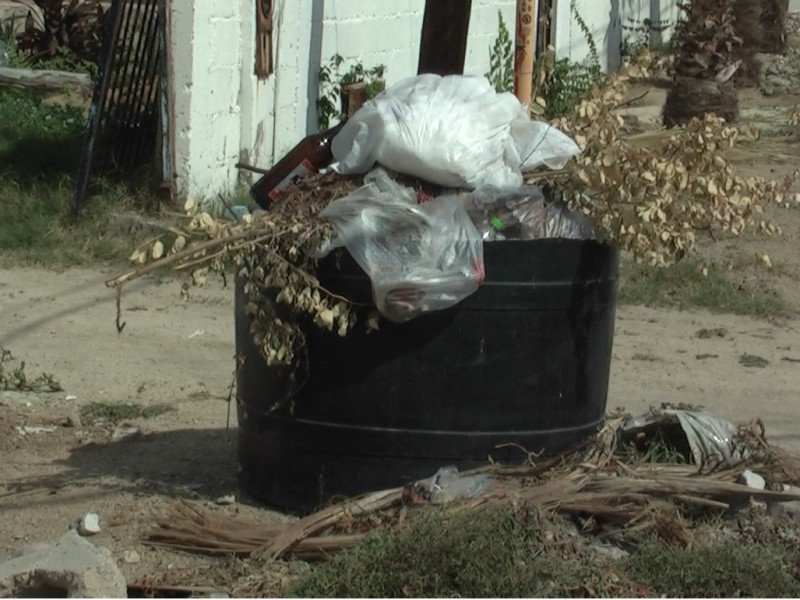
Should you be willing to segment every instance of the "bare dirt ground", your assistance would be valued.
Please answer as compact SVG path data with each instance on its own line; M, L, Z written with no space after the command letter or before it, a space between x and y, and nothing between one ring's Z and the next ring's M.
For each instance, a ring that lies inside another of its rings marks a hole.
M291 518L253 505L237 490L235 411L227 428L228 398L234 369L233 292L216 284L193 290L189 302L179 299L179 281L148 279L127 287L123 300L124 331L118 335L115 326L115 295L103 282L114 273L101 269L72 269L56 272L35 268L14 268L0 272L0 344L25 361L27 374L53 373L65 391L46 394L0 392L0 557L17 554L33 543L53 541L76 519L90 510L100 515L102 531L91 540L112 550L130 583L153 573L171 572L170 579L199 585L213 581L221 561L144 546L141 539L157 517L166 514L177 498L195 499L215 511L249 516L262 522ZM623 305L618 310L608 409L623 407L634 413L664 402L697 404L737 423L763 417L770 441L800 452L800 320L774 322L702 311L661 310ZM771 285L800 307L800 205L773 214L785 233L774 239L751 236L703 244L701 258L732 265L734 276L749 283ZM762 140L743 146L737 161L747 172L778 176L800 163L800 136L788 127L788 107L800 102L797 97L763 98L755 91L742 92L743 121L752 120L765 131ZM120 424L141 429L139 438L112 442L114 423L76 419L80 407L93 402L116 404L135 402L144 406L169 405L173 410L150 418L136 418ZM653 126L664 92L655 90L629 111L645 129ZM235 505L218 506L214 500L229 493L238 496ZM775 268L767 271L754 255L768 253ZM751 367L740 363L744 354L764 358ZM23 426L52 428L27 434ZM701 330L720 330L710 337L698 337Z

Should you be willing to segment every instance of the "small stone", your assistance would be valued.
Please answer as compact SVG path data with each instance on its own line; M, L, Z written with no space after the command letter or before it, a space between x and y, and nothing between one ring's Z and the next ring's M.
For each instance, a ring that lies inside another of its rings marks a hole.
M232 505L236 503L235 495L231 494L232 495L227 495L219 497L214 501L218 505Z
M82 420L78 411L75 411L69 415L66 420L68 427L79 428L83 426Z
M129 442L135 440L142 436L141 430L135 427L116 427L112 434L111 441L114 442Z
M764 490L766 489L766 481L762 476L748 469L744 471L738 479L738 483L745 485L751 489Z
M128 550L123 553L123 559L125 563L130 564L140 563L141 558L138 552L134 550Z
M65 397L66 402L67 401L73 401L78 399L78 396L73 394L70 394Z
M86 513L80 520L77 528L80 535L87 536L95 535L101 531L99 520L99 515L96 513Z

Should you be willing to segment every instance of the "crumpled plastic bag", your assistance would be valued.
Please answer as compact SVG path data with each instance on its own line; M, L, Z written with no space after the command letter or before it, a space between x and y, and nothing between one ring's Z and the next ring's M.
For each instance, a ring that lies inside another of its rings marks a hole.
M362 174L368 172L376 162L392 170L451 188L518 187L523 183L521 171L544 165L552 169L560 169L581 150L571 138L545 123L530 120L525 108L513 94L507 92L498 94L486 78L481 76L424 74L406 79L389 88L361 107L348 121L332 142L333 168L343 174Z
M747 450L739 444L737 429L731 422L701 410L665 409L659 412L649 412L630 419L622 427L623 434L658 426L669 426L671 421L675 419L686 437L695 464L702 466L713 466L721 464L732 464L746 458Z
M515 189L482 188L471 193L465 201L469 213L484 241L553 239L554 238L584 240L596 238L595 233L592 226L583 214L569 210L563 202L547 202L540 188L530 185L525 185Z
M414 190L399 185L382 169L377 169L365 176L365 185L334 201L321 211L320 216L331 221L337 233L335 242L324 250L323 255L337 246L344 246L370 278L376 307L383 316L395 322L403 322L430 311L451 307L475 292L484 279L483 242L460 199L453 195L439 197L419 205Z

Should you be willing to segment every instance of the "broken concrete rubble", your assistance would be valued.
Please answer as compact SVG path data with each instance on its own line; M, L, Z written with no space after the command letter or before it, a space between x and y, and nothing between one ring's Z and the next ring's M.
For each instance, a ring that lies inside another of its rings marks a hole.
M97 534L101 531L99 517L99 515L95 513L86 513L79 521L77 527L79 534L83 536L89 536Z
M74 530L69 530L56 543L0 564L0 597L92 597L127 598L127 584L110 551L95 546L83 538Z

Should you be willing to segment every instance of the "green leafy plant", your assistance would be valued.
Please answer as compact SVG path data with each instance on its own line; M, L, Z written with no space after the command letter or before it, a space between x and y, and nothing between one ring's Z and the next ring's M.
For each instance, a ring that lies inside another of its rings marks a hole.
M605 75L601 66L597 46L591 31L577 9L575 0L570 5L573 18L584 36L589 50L587 58L579 62L565 58L555 61L548 65L548 60L538 60L533 77L541 83L537 88L538 94L545 102L545 116L550 119L561 117L570 113L580 101L605 80Z
M51 374L43 373L34 379L30 379L25 372L26 363L21 360L16 367L11 362L15 360L10 350L0 346L0 390L12 390L30 392L52 392L63 391L61 385Z
M57 67L61 70L80 71L87 70L87 64L99 64L102 45L102 40L106 24L107 14L99 0L32 0L39 11L30 10L26 18L24 31L16 37L16 49L29 65L44 68L43 63L49 63L48 68Z
M498 35L493 45L489 50L490 62L490 70L485 75L498 93L513 90L514 82L514 49L510 34L500 10L498 16L499 26Z
M17 35L13 17L0 20L0 66L9 66L14 67L21 66L21 60L16 49L16 39Z
M346 71L341 71L346 59L339 54L334 54L327 63L321 67L318 75L319 89L317 104L319 128L326 131L331 125L332 121L341 121L345 116L344 109L342 105L342 93L347 86L364 81L367 100L372 98L385 88L385 80L386 66L381 64L367 69L361 62L352 64Z

